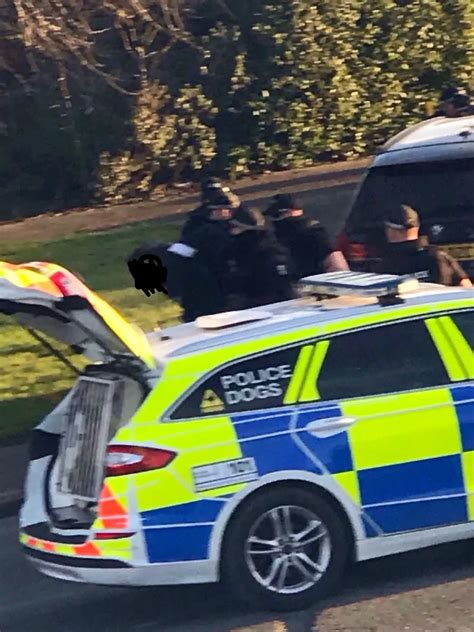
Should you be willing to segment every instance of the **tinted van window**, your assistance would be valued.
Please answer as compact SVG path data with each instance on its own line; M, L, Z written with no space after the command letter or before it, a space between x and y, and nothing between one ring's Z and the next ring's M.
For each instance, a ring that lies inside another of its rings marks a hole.
M422 228L429 227L430 223L436 220L448 218L456 222L465 222L462 229L464 240L466 236L466 226L472 226L474 219L474 158L467 159L407 164L371 168L360 190L347 223L347 229L349 236L381 231L383 219L392 205L409 204L417 210L422 222Z

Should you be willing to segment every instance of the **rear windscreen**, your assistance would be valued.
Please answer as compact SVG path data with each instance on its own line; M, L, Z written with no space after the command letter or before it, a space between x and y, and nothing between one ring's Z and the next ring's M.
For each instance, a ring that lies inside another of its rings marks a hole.
M384 219L393 206L408 204L418 211L422 224L433 219L462 217L473 213L474 205L474 158L467 159L405 164L371 168L359 191L347 223L347 232L351 235L363 233L367 230L380 230Z

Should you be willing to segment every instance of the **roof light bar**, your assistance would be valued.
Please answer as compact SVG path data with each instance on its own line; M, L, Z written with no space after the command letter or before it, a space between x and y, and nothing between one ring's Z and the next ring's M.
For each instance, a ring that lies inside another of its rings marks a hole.
M300 280L299 284L302 289L312 294L320 294L334 296L345 296L352 295L381 298L386 297L396 297L400 294L416 290L419 286L418 280L412 276L403 276L383 274L342 271L306 277Z

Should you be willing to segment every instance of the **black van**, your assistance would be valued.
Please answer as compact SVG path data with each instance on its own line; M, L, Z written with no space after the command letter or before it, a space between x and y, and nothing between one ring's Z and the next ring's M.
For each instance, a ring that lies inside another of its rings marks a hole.
M436 118L411 127L394 137L379 150L357 190L344 229L338 238L338 246L346 256L352 269L370 271L380 256L384 241L383 219L391 205L408 204L418 211L421 222L421 232L432 244L437 245L457 259L472 278L474 274L474 115L455 119Z

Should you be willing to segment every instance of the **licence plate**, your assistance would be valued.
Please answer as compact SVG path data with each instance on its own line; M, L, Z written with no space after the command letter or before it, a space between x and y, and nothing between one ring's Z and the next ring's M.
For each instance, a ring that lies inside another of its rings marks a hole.
M441 245L438 247L442 250L446 252L451 256L456 259L463 260L467 260L474 259L474 242L469 244L463 244Z
M258 472L254 458L242 458L229 461L200 466L192 468L195 490L197 492L229 486L240 483L249 482L258 478Z

